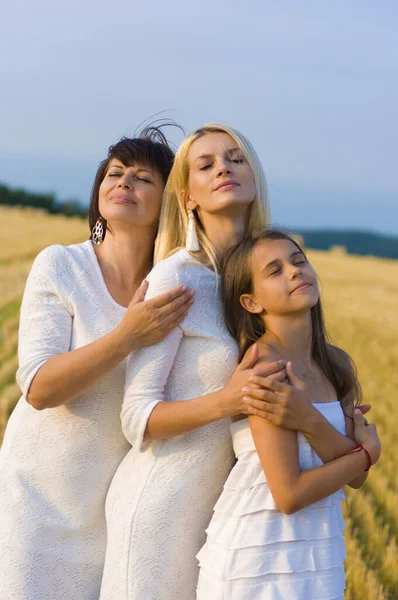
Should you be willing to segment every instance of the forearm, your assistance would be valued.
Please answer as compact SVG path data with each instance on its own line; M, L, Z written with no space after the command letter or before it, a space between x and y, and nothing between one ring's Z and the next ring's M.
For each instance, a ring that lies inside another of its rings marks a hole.
M223 416L220 409L220 396L223 392L216 392L205 396L183 401L161 402L156 405L149 418L145 432L145 440L154 439L165 439L184 434L217 420Z
M314 408L310 418L307 422L307 428L304 434L311 446L322 460L325 463L335 460L356 447L356 443L345 435L339 432L320 412Z
M286 486L285 495L285 499L283 504L284 512L289 514L295 512L329 496L337 491L345 485L359 477L364 473L368 465L366 453L363 449L362 451L358 452L341 457L324 465L310 469L301 471L296 479Z
M73 400L96 384L103 376L117 366L127 355L129 350L119 328L118 328L96 341L83 347L58 355L47 360L37 373L32 382L27 395L28 402L35 408L39 410L58 407Z
M312 447L325 464L340 457L344 454L356 448L357 446L356 442L349 437L340 433L319 411L314 408L314 413L313 418L308 421L309 430L305 432L305 436ZM356 489L362 486L365 482L368 474L365 472L351 481L347 482L352 488Z

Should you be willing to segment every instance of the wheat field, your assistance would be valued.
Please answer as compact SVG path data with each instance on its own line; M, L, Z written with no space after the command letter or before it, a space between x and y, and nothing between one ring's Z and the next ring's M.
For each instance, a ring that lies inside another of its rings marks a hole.
M361 490L347 490L347 502L345 506L347 557L346 565L347 577L346 600L398 600L397 550L398 540L398 471L397 446L394 442L397 438L398 416L394 408L398 389L398 262L368 257L347 256L339 252L308 251L308 255L320 277L327 323L333 341L349 352L356 362L364 394L364 400L373 406L368 418L377 424L383 447L383 453L378 465L371 470L367 482ZM0 439L20 392L15 380L17 365L17 334L20 302L26 278L34 258L41 249L54 243L71 244L88 238L88 225L80 219L49 215L33 210L0 207L2 230L0 253Z

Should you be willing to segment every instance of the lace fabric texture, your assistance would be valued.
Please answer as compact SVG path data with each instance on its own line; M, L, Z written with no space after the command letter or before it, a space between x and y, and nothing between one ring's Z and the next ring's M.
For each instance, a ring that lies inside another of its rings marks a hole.
M182 283L196 290L194 303L181 325L159 344L136 352L128 359L125 395L121 414L123 430L132 447L115 474L107 498L106 508L108 543L100 600L191 600L195 597L198 574L196 555L205 539L205 529L209 522L213 508L232 466L234 459L228 420L214 422L189 433L163 441L144 441L143 436L149 415L158 403L190 399L219 390L227 383L237 363L237 346L226 330L219 299L218 276L192 258L186 250L181 250L155 266L148 278L149 286L147 297L152 297Z
M341 500L345 498L342 490L291 515L281 513L275 504L258 457L247 419L231 424L235 454L238 460L227 479L222 493L215 506L213 517L207 530L207 540L198 554L200 573L197 594L198 600L306 600L313 598L319 600L343 600L345 583L343 562L345 558L345 547L342 533L345 527L341 507ZM306 469L321 465L322 461L313 450L303 435L298 433L300 467ZM324 403L316 406L338 430L345 434L344 418L339 402Z
M90 343L105 335L121 322L125 309L114 302L106 288L90 241L84 243L67 247L53 245L41 252L35 260L28 278L22 304L19 335L19 366L17 380L23 394L9 420L0 456L0 542L2 554L0 562L0 599L8 600L98 600L106 545L105 499L113 474L130 447L122 432L120 418L125 376L125 363L118 366L87 392L68 404L52 409L36 411L25 399L35 373L49 358Z

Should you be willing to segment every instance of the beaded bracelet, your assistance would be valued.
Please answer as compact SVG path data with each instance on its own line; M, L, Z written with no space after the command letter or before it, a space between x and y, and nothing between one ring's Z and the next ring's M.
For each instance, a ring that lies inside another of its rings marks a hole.
M370 467L372 466L372 462L371 457L369 453L365 447L361 445L359 445L359 446L351 451L348 452L343 455L344 456L358 452L359 452L363 450L366 454L368 463L368 467L365 470L365 472L369 471Z

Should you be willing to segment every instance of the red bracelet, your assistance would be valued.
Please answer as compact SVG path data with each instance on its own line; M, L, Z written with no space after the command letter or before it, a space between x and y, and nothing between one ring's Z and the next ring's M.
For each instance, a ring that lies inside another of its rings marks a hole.
M358 452L362 451L362 450L366 453L368 464L367 469L366 467L365 472L369 471L370 467L372 466L372 462L371 457L369 453L365 447L361 445L358 446L358 447L353 450L348 452L343 455L344 456Z

